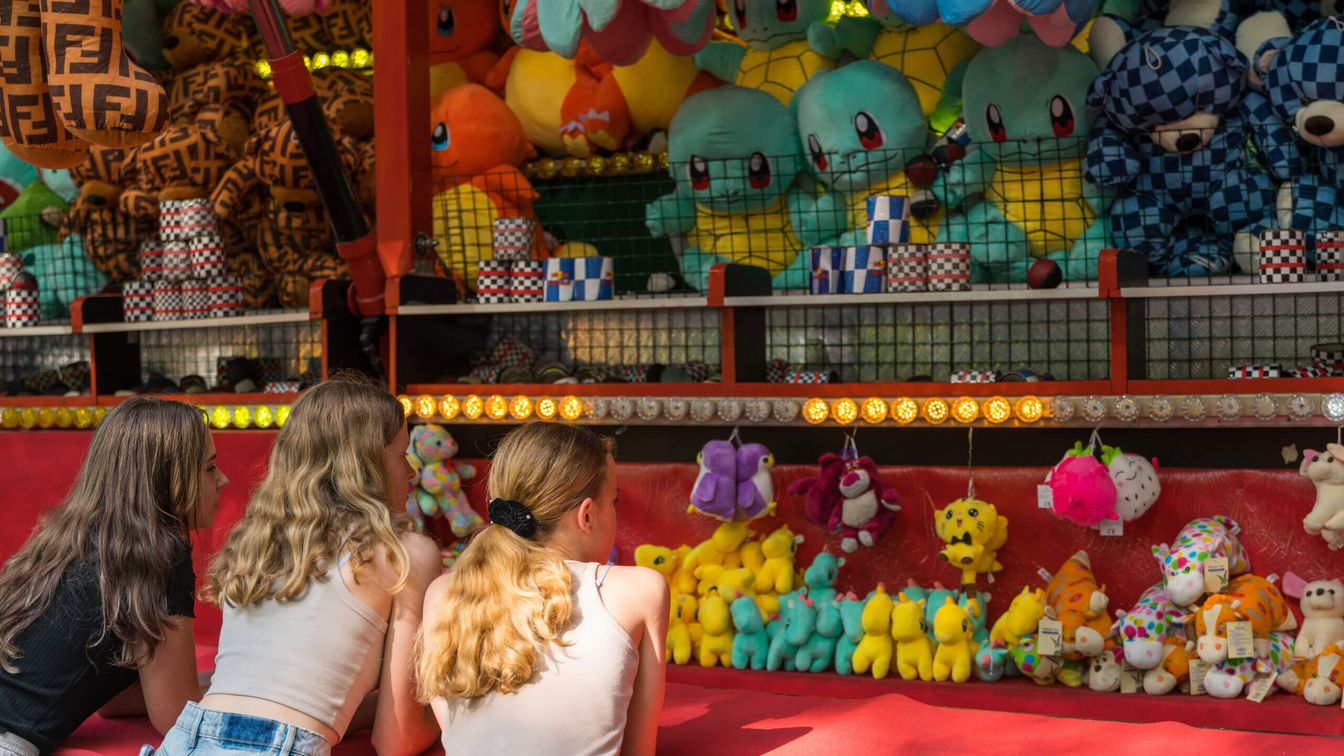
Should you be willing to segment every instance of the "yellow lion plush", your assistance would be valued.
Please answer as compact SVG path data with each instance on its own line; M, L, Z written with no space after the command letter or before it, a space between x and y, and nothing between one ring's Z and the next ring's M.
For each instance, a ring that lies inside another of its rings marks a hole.
M1002 570L1002 564L997 561L997 551L1006 543L1008 519L998 515L994 505L977 499L966 498L954 501L934 513L937 534L947 546L939 553L953 566L962 569L962 585L974 584L978 575Z

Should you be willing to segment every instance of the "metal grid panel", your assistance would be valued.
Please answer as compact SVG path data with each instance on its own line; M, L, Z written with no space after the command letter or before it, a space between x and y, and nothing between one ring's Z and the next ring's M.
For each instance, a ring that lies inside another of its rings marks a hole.
M8 288L8 278L20 267L35 278L38 289L41 324L69 323L71 303L79 297L96 293L108 283L107 273L126 260L134 260L134 254L123 255L128 244L134 250L134 226L127 220L114 221L105 219L95 226L91 220L73 234L62 233L57 217L27 216L10 216L0 220L0 277L0 289ZM122 239L132 240L125 244Z
M1262 364L1278 364L1285 371L1310 364L1313 360L1312 346L1344 341L1344 312L1340 294L1277 295L1241 297L1160 298L1130 303L1145 308L1148 377L1154 379L1194 379L1227 378L1229 367Z
M215 385L220 361L237 357L268 361L267 378L282 381L294 379L314 380L321 375L321 324L305 322L223 328L211 328L136 332L140 342L143 379L148 381L151 375L156 373L176 382L189 375L201 376L211 385Z
M85 336L71 334L59 336L29 337L12 337L0 338L0 375L4 380L5 387L12 387L15 382L28 378L37 372L53 370L78 362L87 362L89 358L89 341Z
M1106 302L1092 300L938 304L879 304L844 307L794 307L769 310L767 322L767 359L781 360L790 371L835 373L844 382L898 381L919 378L945 382L957 370L1028 370L1051 374L1058 380L1099 380L1109 376L1109 323Z

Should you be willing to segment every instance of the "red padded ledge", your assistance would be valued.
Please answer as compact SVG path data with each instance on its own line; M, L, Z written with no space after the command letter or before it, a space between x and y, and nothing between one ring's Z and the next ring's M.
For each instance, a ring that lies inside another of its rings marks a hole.
M838 675L832 673L764 672L690 666L670 666L667 681L709 688L840 699L864 699L896 693L931 706L1137 723L1176 722L1195 727L1304 735L1344 736L1344 719L1338 707L1309 706L1302 699L1279 692L1259 704L1244 700L1221 700L1208 696L1101 693L1085 688L1070 688L1061 685L1041 686L1021 678L985 683L952 684Z

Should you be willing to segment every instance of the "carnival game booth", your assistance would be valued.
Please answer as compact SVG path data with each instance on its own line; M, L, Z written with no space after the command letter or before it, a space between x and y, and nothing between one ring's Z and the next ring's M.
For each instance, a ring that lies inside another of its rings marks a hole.
M1275 17L1180 1L1147 16L1076 3L1039 16L1008 8L964 19L926 2L575 3L578 27L540 13L535 2L348 3L229 13L235 3L127 3L153 34L124 44L163 84L171 117L143 122L144 145L80 148L61 166L35 131L19 134L6 164L4 224L0 496L9 514L0 553L8 556L68 486L93 426L127 393L179 394L203 407L231 485L213 532L196 534L198 576L238 515L298 390L342 368L384 377L406 409L423 478L407 509L443 545L446 567L481 520L489 454L498 435L520 422L586 423L617 437L622 495L616 561L659 569L673 589L669 690L659 745L668 752L980 749L1036 750L1042 728L1080 743L1165 741L1309 752L1344 734L1339 699L1344 598L1339 555L1344 368L1337 125L1327 105L1344 97L1319 55L1344 62L1339 19L1297 5ZM146 723L90 721L69 752L118 753L156 739ZM196 615L203 663L211 660L219 613L203 604ZM938 736L871 724L932 715L949 724Z

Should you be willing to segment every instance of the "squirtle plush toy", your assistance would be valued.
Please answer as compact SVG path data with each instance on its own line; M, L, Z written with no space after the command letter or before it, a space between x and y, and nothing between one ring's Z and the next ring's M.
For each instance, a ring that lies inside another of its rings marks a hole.
M1026 280L1029 269L1041 259L1058 266L1065 280L1094 279L1100 253L1110 242L1105 216L1113 193L1084 181L1082 163L1093 115L1085 107L1088 90L1099 71L1087 56L1073 47L1053 48L1029 35L1021 35L996 48L985 48L970 62L963 91L966 123L976 148L940 174L931 191L950 213L939 228L939 241L970 243L973 280L995 282Z
M870 195L896 195L912 198L917 188L905 166L921 155L929 133L916 90L900 71L873 60L861 60L818 75L801 89L792 103L798 119L798 130L812 170L827 190L804 217L804 229L821 234L838 225L844 229L835 243L846 246L866 243L867 199ZM937 231L937 217L912 220L911 243L931 243ZM824 216L838 212L844 219Z
M811 78L822 71L834 69L835 61L816 50L809 41L809 27L829 17L831 0L733 0L727 16L745 46L732 42L712 42L694 55L697 66L722 80L766 92L787 106L796 92Z
M1093 57L1110 58L1089 94L1088 105L1102 109L1089 141L1086 175L1094 184L1128 188L1111 206L1109 226L1116 245L1143 253L1153 275L1196 276L1229 272L1232 266L1234 242L1250 247L1252 234L1272 226L1277 183L1270 174L1251 163L1246 147L1249 141L1283 143L1292 137L1268 112L1263 95L1246 88L1247 61L1229 40L1209 30L1188 26L1160 27L1134 37L1120 49L1108 51L1093 43Z
M805 176L797 130L790 111L774 98L762 91L727 85L698 93L688 98L674 118L669 134L669 159L676 190L646 207L646 223L653 237L686 234L680 267L687 284L704 291L711 266L722 261L758 266L770 271L777 288L806 288L809 274L807 256L799 254L805 245L838 232L838 228L825 230L819 238L800 238L799 226L803 209L815 202L800 186L800 176Z

